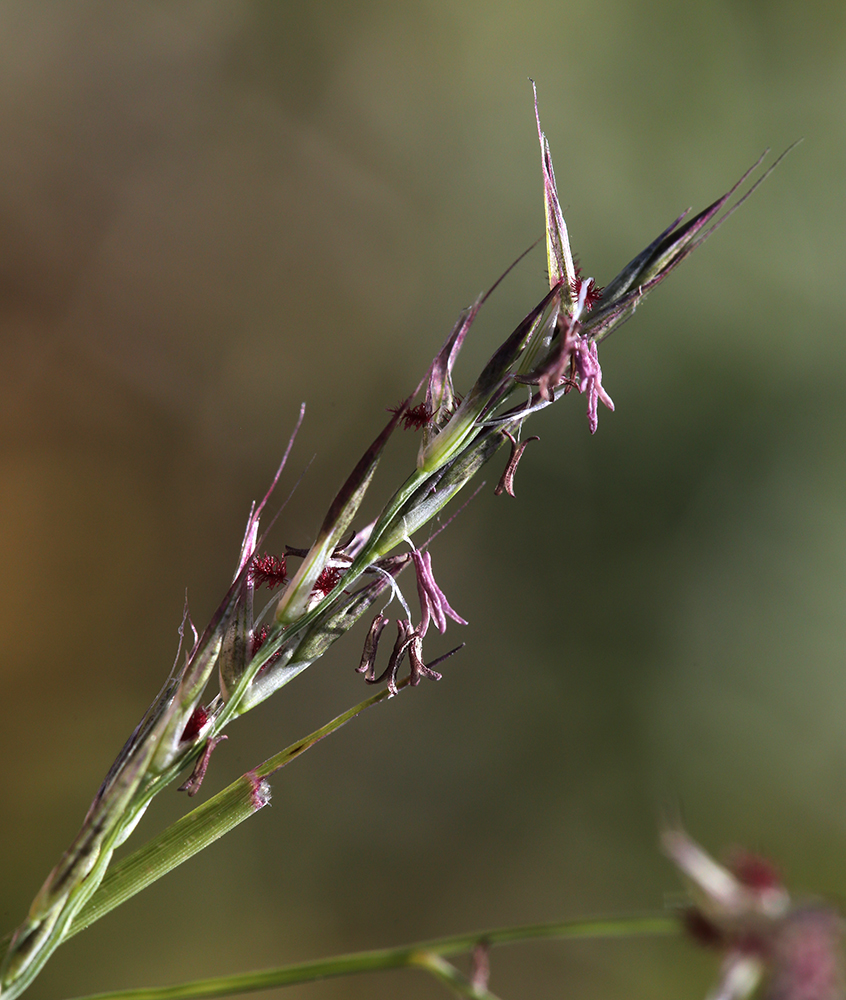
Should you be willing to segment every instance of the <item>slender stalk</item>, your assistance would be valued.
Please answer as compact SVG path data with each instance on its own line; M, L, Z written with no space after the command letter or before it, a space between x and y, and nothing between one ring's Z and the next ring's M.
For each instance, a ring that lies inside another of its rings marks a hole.
M443 963L435 960L468 953L481 942L489 947L532 940L603 939L639 936L660 937L677 935L680 930L679 920L669 915L644 915L622 918L599 918L587 920L561 921L496 929L446 937L399 947L354 953L232 976L217 977L168 986L93 994L75 1000L206 1000L309 982L332 977L405 968L424 968L456 988L461 980L446 973ZM465 996L491 998L492 994L481 989L468 993L465 985Z

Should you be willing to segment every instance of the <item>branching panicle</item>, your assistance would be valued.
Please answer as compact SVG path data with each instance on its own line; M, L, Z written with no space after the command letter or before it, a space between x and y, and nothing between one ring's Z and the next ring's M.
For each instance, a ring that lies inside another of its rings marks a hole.
M725 220L764 178L729 206L729 200L751 170L731 190L688 222L681 216L602 289L576 267L558 195L549 143L542 129L534 95L541 159L549 289L496 350L463 397L454 390L453 371L462 345L491 290L464 311L416 389L396 408L337 492L309 549L287 549L285 555L258 554L266 534L259 535L259 521L283 470L303 417L303 408L281 464L265 497L250 509L233 580L211 620L180 667L178 663L110 769L85 818L81 831L48 877L14 937L0 968L1 1000L13 1000L28 987L57 946L71 934L75 919L99 887L116 849L131 833L152 798L192 765L192 775L182 786L191 796L199 789L222 730L300 674L373 607L383 607L370 626L358 670L371 685L386 680L388 690L371 696L382 700L441 674L423 660L423 642L431 622L443 633L449 620L466 625L435 581L427 542L417 548L412 540L508 441L512 452L495 492L513 494L514 472L530 438L520 441L525 419L577 388L587 396L589 431L596 432L598 404L615 409L603 383L597 345L631 316L642 299ZM744 923L750 914L795 937L826 943L832 935L828 913L802 924L779 880L762 864L748 860L733 873L721 868L679 832L665 836L665 849L704 893L711 907L700 906L702 926L711 926L732 957L736 951L729 910ZM387 444L399 425L423 431L415 465L370 524L353 526ZM383 612L394 598L404 609L386 670L375 677L379 640L389 620ZM420 610L418 627L396 579L407 565L413 565ZM251 775L249 808L254 811L266 805L270 791L263 777ZM477 955L471 995L487 996L485 955ZM258 616L253 613L257 589L279 590ZM766 944L788 951L787 938L767 931ZM772 967L801 978L799 964L783 960ZM290 579L286 554L302 558ZM398 675L407 653L410 675L400 683ZM515 389L522 389L523 401L508 403ZM216 673L219 692L208 690ZM425 390L425 400L410 405Z

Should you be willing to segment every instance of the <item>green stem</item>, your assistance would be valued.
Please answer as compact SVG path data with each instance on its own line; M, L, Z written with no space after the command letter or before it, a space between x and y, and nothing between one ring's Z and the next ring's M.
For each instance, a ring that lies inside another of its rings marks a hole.
M164 987L127 990L91 995L77 1000L203 1000L315 981L325 978L402 968L424 968L434 973L434 957L446 957L469 952L482 941L489 947L532 940L603 939L639 936L667 936L679 933L680 923L671 915L623 917L565 921L502 928L447 937L400 947L361 952L232 976L217 977ZM438 978L449 978L453 987L459 984L438 963ZM481 997L492 996L478 989L463 995Z
M308 749L368 708L389 698L389 691L383 689L337 717L316 731L286 748L232 783L200 806L184 816L138 850L112 865L96 891L79 912L64 938L73 936L211 844L258 811L267 800L257 794L258 784L289 763Z

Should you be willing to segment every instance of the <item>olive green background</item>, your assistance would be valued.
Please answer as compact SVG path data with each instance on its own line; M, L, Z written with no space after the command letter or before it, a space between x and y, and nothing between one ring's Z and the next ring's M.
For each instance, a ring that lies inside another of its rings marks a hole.
M478 498L432 545L435 571L453 606L471 622L426 645L429 656L465 639L440 684L426 684L356 721L275 779L273 807L58 952L29 994L34 1000L236 971L505 923L660 909L680 884L656 846L662 816L680 810L691 833L715 852L739 843L773 856L796 891L842 897L846 883L846 579L844 175L846 156L846 8L841 2L673 2L149 3L15 1L0 6L0 802L0 930L12 928L76 830L109 764L171 667L185 591L201 628L229 583L250 501L263 495L303 400L308 414L279 494L280 502L315 456L273 532L275 546L307 544L335 490L394 405L417 381L459 312L543 231L541 176L529 82L534 77L572 240L585 272L604 284L686 206L705 207L766 149L805 139L740 213L664 284L602 349L605 383L617 406L589 436L583 399L572 396L534 420L514 499L492 496L503 455ZM522 945L494 953L491 989L506 998L704 996L717 958L673 941ZM201 798L363 697L357 634L228 732ZM472 332L456 380L465 389L496 344L545 292L545 260L537 249L496 293ZM280 991L286 998L424 998L446 995L420 973L393 973ZM373 489L385 498L414 461L415 438L398 434ZM131 842L139 844L189 805L168 791L151 808Z

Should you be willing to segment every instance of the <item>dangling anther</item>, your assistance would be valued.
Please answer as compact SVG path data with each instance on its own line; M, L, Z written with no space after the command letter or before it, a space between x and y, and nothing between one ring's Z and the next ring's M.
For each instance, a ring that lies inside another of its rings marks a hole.
M191 798L199 791L209 764L210 758L217 745L228 738L227 734L215 737L211 737L207 742L202 754L198 760L192 773L188 780L179 786L178 790L186 792Z
M514 493L514 476L519 462L528 443L534 440L539 440L539 436L533 436L519 443L508 431L504 430L503 434L510 440L512 447L511 456L499 482L494 491L495 495L500 495L504 492L513 497Z
M394 696L399 692L396 681L399 670L411 640L413 629L410 622L406 619L397 619L397 638L387 668L379 677L369 678L365 676L367 683L376 684L386 679L389 692Z
M441 675L436 672L429 669L424 662L422 656L422 638L416 631L412 636L408 645L408 649L411 667L409 682L411 686L418 686L421 678L425 676L437 680L441 679Z
M373 681L375 674L375 661L378 649L378 645L381 634L390 619L380 613L373 619L365 641L361 661L355 671L365 675L365 680L369 682Z
M417 686L422 678L440 681L443 675L431 668L446 659L462 647L457 647L448 653L427 664L422 660L422 638L418 633L414 633L411 637L408 648L411 665L411 671L409 682L411 686Z

